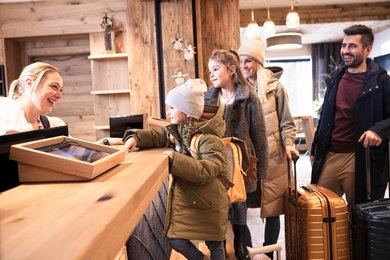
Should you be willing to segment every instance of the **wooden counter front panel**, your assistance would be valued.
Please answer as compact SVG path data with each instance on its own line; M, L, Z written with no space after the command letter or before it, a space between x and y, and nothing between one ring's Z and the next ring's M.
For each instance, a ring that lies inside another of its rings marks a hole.
M90 182L22 185L0 194L0 259L112 259L124 244L165 179L168 174L168 161L161 149L131 153L127 155L126 161Z

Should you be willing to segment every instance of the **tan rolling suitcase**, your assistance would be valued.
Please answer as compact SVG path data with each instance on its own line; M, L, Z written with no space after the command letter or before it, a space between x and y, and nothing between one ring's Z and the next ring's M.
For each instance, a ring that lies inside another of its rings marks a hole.
M297 159L293 161L294 169L294 173L290 170L291 164L288 162L288 180L289 184L288 193L286 197L285 227L286 253L286 258L295 260L312 259L350 259L350 246L349 235L348 212L347 206L344 200L332 191L317 185L306 185L297 189L296 164ZM291 186L292 174L294 178L294 187Z

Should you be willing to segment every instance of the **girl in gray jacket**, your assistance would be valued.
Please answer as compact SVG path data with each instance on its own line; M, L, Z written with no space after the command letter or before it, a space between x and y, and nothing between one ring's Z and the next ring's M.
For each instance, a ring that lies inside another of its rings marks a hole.
M240 69L240 61L237 52L233 50L215 50L209 58L209 63L210 79L213 85L205 95L205 104L218 105L224 111L223 115L226 125L225 137L236 137L245 141L247 146L251 148L251 152L253 156L257 157L257 176L258 181L246 182L246 193L255 195L251 196L255 201L254 203L260 204L260 193L261 189L260 180L264 180L267 176L268 172L268 148L265 124L262 107L258 98L254 92L250 91L250 84L244 77ZM247 215L247 206L246 202L232 203L232 209L230 213L231 222L233 226L234 236L234 244L235 254L238 259L250 259L246 246L245 239Z

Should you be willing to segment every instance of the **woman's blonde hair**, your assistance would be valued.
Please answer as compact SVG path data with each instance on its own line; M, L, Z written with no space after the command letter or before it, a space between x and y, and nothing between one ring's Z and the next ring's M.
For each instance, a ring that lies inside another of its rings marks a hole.
M32 80L33 86L31 92L35 92L40 83L45 79L47 74L52 72L56 72L62 75L59 69L47 63L41 62L36 62L24 67L24 68L18 79L15 80L11 83L9 91L9 97L15 100L21 98L26 91L28 91L26 84L27 79Z
M227 66L229 69L233 69L233 65L235 68L234 70L233 81L235 85L236 86L240 85L248 87L250 86L250 84L245 77L244 77L240 68L240 59L238 53L234 50L228 50L218 49L213 51L209 59L223 64Z

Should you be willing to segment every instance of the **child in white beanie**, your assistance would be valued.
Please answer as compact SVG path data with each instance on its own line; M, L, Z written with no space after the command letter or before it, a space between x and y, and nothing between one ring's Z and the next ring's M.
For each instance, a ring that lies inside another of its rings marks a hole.
M225 149L221 138L225 131L225 124L219 111L210 119L201 118L204 110L204 93L208 90L205 81L198 79L190 79L183 84L173 89L167 94L165 102L168 106L168 115L170 119L170 125L161 129L127 130L124 136L126 150L131 153L137 147L141 148L164 147L173 146L175 150L167 152L169 159L172 180L169 191L164 233L169 239L171 246L188 259L203 259L203 253L195 247L191 240L205 240L211 254L211 259L225 259L225 251L223 243L227 229L229 201L227 193L227 187L223 185L221 180L227 178ZM198 133L203 134L199 141L199 159L192 158L190 151L190 144L192 136Z
M263 188L261 208L261 217L266 219L264 237L264 245L268 245L277 243L280 227L280 220L279 215L284 214L283 197L287 189L287 174L286 159L291 160L292 154L299 157L299 153L294 147L294 140L296 133L296 129L294 121L289 109L287 92L279 81L284 69L278 67L274 67L264 68L264 42L259 38L253 38L242 44L237 51L240 56L240 63L241 69L245 77L252 83L253 87L260 99L265 117L266 129L269 151L269 175L263 182ZM248 207L258 207L261 205L255 205L248 202ZM273 253L266 254L272 259ZM280 187L276 191L273 187ZM250 196L248 201L251 201Z

